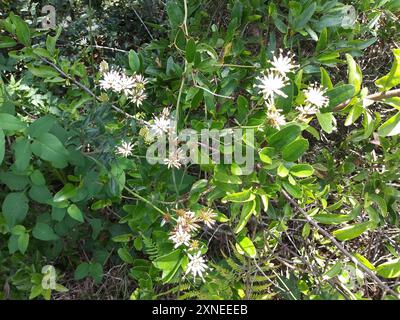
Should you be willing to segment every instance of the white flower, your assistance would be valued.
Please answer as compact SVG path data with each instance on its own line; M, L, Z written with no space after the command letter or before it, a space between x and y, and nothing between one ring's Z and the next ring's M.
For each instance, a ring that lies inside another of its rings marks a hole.
M129 77L124 74L122 74L121 72L119 81L117 84L114 88L114 90L118 92L122 92L127 96L129 96L131 94L131 90L135 85L135 80L133 77Z
M79 44L82 46L87 46L88 42L87 38L86 37L82 37L84 38L80 39Z
M130 91L129 95L132 103L137 104L135 105L140 106L147 97L147 95L143 92L145 91Z
M196 216L194 212L190 211L186 211L181 209L177 210L176 211L178 215L177 224L182 227L185 231L192 232L197 231L197 230L200 226L197 224L199 220Z
M184 229L182 225L178 224L176 228L173 230L171 235L169 238L174 244L174 248L177 248L183 244L183 245L188 246L190 245L189 240L190 242L191 237L190 233L186 230Z
M168 158L164 159L164 164L168 166L168 170L169 169L172 167L174 167L178 169L181 167L183 160L184 162L185 157L182 148L181 150L180 148L169 154Z
M273 100L275 94L285 98L288 96L281 90L285 87L287 83L287 79L281 75L275 72L271 71L267 71L267 73L261 76L256 78L256 80L260 81L260 84L256 84L253 86L259 88L261 93L262 93L265 100L269 100L269 99Z
M159 137L163 135L164 133L168 133L171 128L171 120L169 117L169 112L167 108L164 108L164 109L161 116L159 117L155 117L152 124L150 126L150 133L154 136Z
M200 218L208 228L212 228L215 223L216 223L215 218L217 215L212 209L208 208L200 211Z
M120 76L120 72L117 70L112 70L103 74L103 79L98 83L100 83L100 87L104 90L114 89L115 88L119 88Z
M278 57L274 56L272 60L273 61L268 61L272 64L273 68L272 69L276 71L282 75L283 76L284 76L288 73L293 71L292 70L298 67L298 65L294 64L294 60L293 59L294 55L290 55L284 56L283 54L283 50L280 50L279 56Z
M318 112L318 108L316 106L310 105L306 105L304 106L300 106L296 107L296 109L299 113L298 118L300 121L306 122L309 116L317 113Z
M325 107L327 107L329 103L329 98L324 95L326 93L326 89L320 88L322 87L316 84L314 84L309 86L306 90L304 90L306 104L312 105L318 108L319 109Z
M204 278L203 274L205 274L207 269L209 269L210 268L206 265L205 260L201 255L201 251L198 251L196 254L192 255L188 253L189 261L185 275L189 274L187 273L192 273L194 279L197 275L200 276L204 283Z
M269 104L267 112L268 122L271 126L278 129L282 126L286 124L285 116L282 113L281 115L282 110L280 109L276 109L275 106Z
M132 155L133 144L125 141L121 143L121 145L117 147L117 149L116 153L124 157L128 157L128 156Z
M103 73L103 78L100 82L100 87L104 90L108 90L110 89L118 93L122 92L134 103L139 106L140 106L147 97L145 93L145 86L148 81L141 75L134 74L133 76L128 76L120 70L114 70L108 71L108 66L107 62L103 61L100 65L100 72Z

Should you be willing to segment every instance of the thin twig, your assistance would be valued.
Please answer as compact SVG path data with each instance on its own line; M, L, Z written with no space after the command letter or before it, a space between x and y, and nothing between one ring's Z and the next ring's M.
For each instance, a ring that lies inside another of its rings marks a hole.
M396 89L384 92L380 92L369 95L365 97L366 100L379 101L395 97L400 97L400 89ZM342 103L341 103L334 108L333 111L337 112L343 109L350 103L352 99L350 99L346 101Z

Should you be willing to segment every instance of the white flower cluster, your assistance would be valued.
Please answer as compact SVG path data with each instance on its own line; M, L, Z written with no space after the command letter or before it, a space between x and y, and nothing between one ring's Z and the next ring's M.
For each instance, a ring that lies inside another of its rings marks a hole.
M294 63L294 55L284 55L282 50L280 50L279 55L273 57L272 61L269 61L272 66L258 77L255 79L259 82L253 86L258 88L260 93L262 94L267 106L267 113L269 124L274 127L279 129L283 125L287 123L281 109L276 108L275 103L275 97L280 96L287 99L287 95L282 90L287 86L288 82L287 74L292 72L299 66Z
M217 215L211 208L201 210L198 217L194 212L181 209L176 210L177 217L176 224L171 232L169 239L174 243L174 249L183 246L187 247L188 251L194 251L198 253L192 254L188 253L189 263L185 274L192 273L194 278L198 275L204 280L203 274L209 267L206 265L205 260L201 255L199 248L199 241L192 239L193 235L200 229L200 223L203 223L205 227L211 228L215 225L216 221L215 219ZM166 214L163 218L161 225L171 221L172 217Z
M175 129L175 123L171 117L170 112L168 108L164 108L160 116L156 116L150 121L145 124L148 126L141 128L140 135L142 136L146 143L150 143L156 139L160 138L164 135L173 135ZM163 160L165 164L169 169L173 167L179 169L185 161L186 159L184 152L182 148L178 148L178 140L170 139L169 142L174 144L170 150L168 157Z
M301 121L307 121L308 117L319 112L320 109L329 106L329 98L325 96L326 90L316 83L310 85L307 89L303 91L305 98L305 106L299 106L295 109L299 112L298 119Z
M103 78L99 81L100 87L104 90L111 90L117 93L122 93L132 101L136 105L140 106L146 98L145 90L145 86L148 82L143 76L138 74L134 74L131 76L126 75L122 70L116 69L108 70L108 64L103 62L100 66L100 71L102 72Z
M287 86L288 82L287 74L292 72L299 66L294 63L294 55L284 55L282 50L280 50L279 55L274 57L269 63L273 65L260 76L255 79L259 82L253 86L258 88L260 93L262 94L267 106L267 115L269 124L274 127L279 129L281 126L286 124L286 120L281 109L278 109L275 105L275 97L280 96L284 98L288 98L283 89ZM303 91L305 98L305 105L296 107L296 109L299 113L298 116L298 120L306 122L308 117L319 112L320 109L329 106L329 98L325 96L326 90L316 83L311 85Z

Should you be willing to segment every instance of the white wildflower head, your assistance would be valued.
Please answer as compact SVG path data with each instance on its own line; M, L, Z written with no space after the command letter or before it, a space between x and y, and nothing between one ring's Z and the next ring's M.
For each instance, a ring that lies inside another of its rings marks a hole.
M168 166L168 170L169 169L173 167L177 169L179 169L182 165L185 159L185 156L183 150L180 148L179 148L174 151L169 153L169 157L164 159L164 164Z
M104 90L108 90L112 89L119 88L120 76L120 72L117 70L113 69L103 74L103 79L98 83L100 83L100 87Z
M268 71L255 79L259 81L259 83L254 85L254 87L258 88L260 93L261 93L266 101L273 101L275 95L281 96L285 98L288 96L281 90L287 85L287 78L276 72L272 71Z
M132 77L130 77L122 73L121 72L120 77L118 84L113 89L117 92L122 92L128 97L131 93L131 89L134 88L135 83L135 79Z
M294 63L294 54L290 54L284 55L283 50L281 49L278 56L274 56L272 60L268 62L272 63L272 69L276 71L282 75L282 76L286 76L286 74L291 72L299 66Z
M198 251L198 252L192 255L188 253L189 261L186 271L185 275L189 274L190 272L193 276L193 278L196 278L196 276L199 276L205 283L204 276L209 268L206 263L205 259L201 256L201 251Z
M278 109L273 105L267 105L267 120L269 124L273 127L278 129L282 126L286 124L286 120L284 115L280 112L284 111L282 109Z
M307 105L311 105L316 107L319 109L323 108L328 106L329 102L329 98L325 96L326 90L317 84L316 83L312 85L311 85L305 90L304 91L305 97L305 101Z
M216 222L215 219L217 215L212 209L208 208L206 209L202 209L200 212L200 219L208 228L212 228Z
M142 75L138 75L136 74L133 76L134 82L133 88L129 90L129 96L132 102L133 103L139 106L143 103L147 96L145 93L145 86L148 82Z
M125 141L123 141L120 146L117 146L116 151L116 153L124 157L128 157L128 156L132 155L133 146L134 145L129 142Z
M171 235L169 238L174 244L174 248L177 248L182 245L189 246L190 244L191 236L189 232L180 224L178 224L171 233Z
M199 227L198 223L199 221L194 212L180 209L179 208L176 212L178 216L177 223L180 226L185 230L189 232L196 232Z
M160 137L164 134L168 133L172 128L172 122L169 116L169 112L168 108L164 108L162 114L158 117L155 116L153 122L149 125L149 129L152 136L156 137Z
M108 65L104 60L100 66L100 71L103 75L103 79L99 81L100 87L104 90L111 90L117 93L123 93L136 105L140 106L147 97L145 93L145 85L149 82L141 75L134 74L133 76L129 76L120 70L115 70L108 71Z
M306 122L310 117L318 112L318 108L316 106L312 105L307 105L303 106L300 106L296 107L296 109L299 113L297 117L300 120L298 121Z

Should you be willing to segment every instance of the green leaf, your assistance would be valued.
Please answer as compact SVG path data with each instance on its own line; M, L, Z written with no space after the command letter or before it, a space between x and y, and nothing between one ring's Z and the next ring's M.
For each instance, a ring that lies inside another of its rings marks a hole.
M5 153L5 137L4 133L2 129L0 129L0 166L2 162L3 162Z
M323 278L323 280L327 280L331 279L336 276L341 272L342 268L342 263L340 262L336 262L328 271L324 273Z
M299 159L309 147L309 141L303 138L300 138L296 140L285 146L282 150L282 156L285 161L293 162Z
M24 171L28 166L32 157L32 152L31 152L29 139L25 137L21 137L23 138L18 139L15 141L13 146L15 154L15 164L16 168L20 171Z
M181 249L177 249L165 255L160 257L153 261L154 266L159 269L162 270L162 280L166 283L170 281L174 276L178 270L181 264L183 257L182 251Z
M225 203L229 201L231 202L235 202L239 203L251 201L255 199L255 196L250 189L249 190L245 190L240 192L230 194L226 196L222 199L222 202Z
M195 39L191 39L193 38L189 39L186 45L185 51L186 53L186 59L188 63L189 63L193 62L195 57L196 51L196 44L194 40Z
M242 236L238 238L238 243L241 248L250 258L254 258L257 256L257 252L255 247L253 243L249 238L245 236Z
M386 91L400 84L400 49L394 49L393 51L394 57L394 61L391 68L390 72L385 76L375 81L375 83L379 88L382 91Z
M67 166L69 153L57 137L49 133L43 133L36 138L32 144L31 148L34 154L38 156L44 160L50 161L56 168L63 168Z
M354 253L356 254L353 254L356 259L366 267L371 270L373 271L377 270L376 269L372 263L367 259L365 257L358 253Z
M34 237L39 240L46 241L51 241L59 239L58 235L54 233L53 229L47 224L45 223L38 222L33 229L32 232L33 237Z
M345 122L345 126L348 126L353 124L362 114L364 110L364 108L362 105L362 101L361 103L357 103L353 106L351 108L348 114Z
M287 176L289 174L289 170L284 166L285 165L281 163L277 169L277 172L278 176L283 178Z
M310 20L314 13L317 7L317 3L315 2L311 2L311 4L305 8L299 16L295 18L294 25L293 23L293 28L297 31L299 31L303 29Z
M335 87L327 92L326 95L329 99L329 105L327 109L332 111L334 107L335 107L341 103L353 98L353 97L355 93L355 89L353 85L349 84L344 84Z
M298 199L302 197L302 188L297 185L293 185L287 181L283 181L282 184L286 191L293 197Z
M74 276L75 280L80 280L88 276L89 274L89 270L90 266L88 263L84 262L84 263L79 264L75 271Z
M74 204L73 204L68 207L67 211L70 217L77 221L78 221L82 223L84 222L84 218L82 213L80 209Z
M358 64L354 61L353 57L349 54L346 54L346 58L348 66L348 70L349 84L353 84L355 91L354 93L356 94L360 91L362 82L362 72Z
M29 234L24 232L18 238L18 247L19 251L24 255L28 247L29 243Z
M0 36L0 49L8 48L13 47L17 44L17 42L11 38L7 36Z
M329 90L333 89L333 85L329 75L327 71L322 67L320 67L321 77L321 85Z
M49 132L52 128L56 122L56 118L50 115L46 115L46 116L40 118L36 120L30 125L28 129L28 133L31 137L35 138L41 135L41 134Z
M59 76L59 74L56 70L49 66L43 66L35 67L31 65L28 65L28 69L34 76L42 78L51 78Z
M319 53L324 50L327 46L328 42L328 32L326 26L321 32L318 40L316 48L316 52Z
M130 69L135 72L138 72L140 69L140 61L139 57L135 51L130 49L128 57Z
M311 165L307 164L295 164L297 165L293 165L290 169L290 174L292 174L294 176L302 178L311 176L314 172L314 168Z
M338 224L346 222L352 219L348 215L338 214L327 214L321 213L323 214L318 214L313 216L313 220L314 219L318 222L324 224Z
M371 222L369 221L365 222L348 226L334 231L333 234L338 240L343 241L350 240L356 238L366 231L371 227Z
M132 264L134 261L134 260L129 251L127 248L119 248L117 252L119 256L123 262Z
M379 275L385 278L396 278L400 277L400 259L396 259L396 260L389 261L378 266L377 266L376 270L378 274Z
M236 234L243 230L251 216L254 212L256 207L256 201L252 200L254 201L246 202L245 202L242 208L241 214L238 225L236 227L235 232Z
M175 27L182 23L184 18L184 15L181 8L179 6L175 1L168 1L167 6L167 13L172 26Z
M30 46L30 30L28 24L18 16L12 15L10 17L16 29L16 34L18 39L22 44L26 46Z
M333 115L333 113L317 113L316 115L319 123L324 131L329 134L332 133L332 132L334 128L335 118Z
M400 112L398 112L398 113L390 118L381 125L378 130L378 134L383 137L390 136L392 136L400 134Z
M274 148L280 149L288 144L292 142L299 136L301 132L301 128L299 125L295 124L290 124L274 134L269 138L269 143L271 147L276 147Z
M20 120L16 117L7 113L0 113L0 128L5 129L3 130L20 131L26 128L26 125Z
M261 149L259 153L260 160L265 163L268 164L272 164L272 157L273 157L275 153L275 149L274 148L266 147L262 149Z
M89 269L88 272L90 276L94 279L96 284L97 284L101 283L103 276L103 268L101 264L99 263L93 263L89 265Z
M77 194L77 188L73 185L69 183L67 183L63 188L54 195L54 197L53 201L56 202L61 202L67 200L76 196Z
M25 218L29 208L28 203L28 199L24 193L20 192L14 193L8 193L3 202L2 206L2 210L5 220L9 227L12 227L18 223L22 222Z

